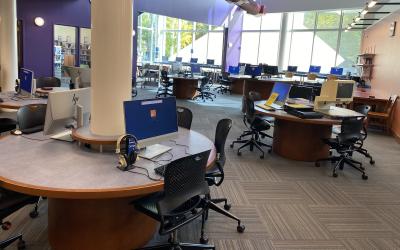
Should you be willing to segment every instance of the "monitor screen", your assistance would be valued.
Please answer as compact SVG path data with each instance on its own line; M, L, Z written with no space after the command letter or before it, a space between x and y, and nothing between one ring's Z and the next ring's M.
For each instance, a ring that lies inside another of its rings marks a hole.
M216 60L211 59L207 59L207 64L210 65L214 65L215 61Z
M293 85L291 88L289 95L289 98L300 98L304 99L311 100L313 95L313 88L311 87L299 86Z
M263 72L268 75L278 75L279 73L278 66L264 65L263 68Z
M31 92L32 94L32 87L34 76L34 75L33 71L22 68L19 70L20 88L21 90L30 94Z
M336 98L339 99L348 99L353 97L353 92L354 84L352 83L341 83L339 82L338 84Z
M239 74L240 70L240 68L238 65L237 67L233 66L229 66L228 72L231 74L237 74L235 75Z
M138 140L142 140L174 133L178 131L177 119L176 102L175 97L170 97L166 98L156 99L124 101L125 123L126 133L134 135Z
M198 62L198 58L191 58L190 61L190 63L197 63Z
M274 86L271 93L277 93L278 95L278 96L275 102L281 103L285 103L289 94L291 88L291 84L289 83L280 82L276 82L274 85Z
M296 66L288 66L287 71L290 72L297 72L298 67Z
M320 73L321 69L321 66L317 66L311 65L309 69L309 73Z
M201 69L200 65L192 64L191 67L191 72L194 73L201 73Z
M182 62L182 57L176 57L176 60L174 61L178 62Z
M245 75L249 75L253 77L260 76L262 72L262 66L250 65L246 65L245 71Z
M330 74L337 75L343 75L343 68L332 67L330 73Z

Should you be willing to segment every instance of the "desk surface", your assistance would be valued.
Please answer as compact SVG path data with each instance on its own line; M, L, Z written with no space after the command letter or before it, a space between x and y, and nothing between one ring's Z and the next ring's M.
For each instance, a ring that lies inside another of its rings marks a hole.
M24 97L20 96L16 96L14 92L2 92L1 94L0 92L0 97L3 101L4 102L0 102L0 108L13 109L18 109L24 106L28 105L43 104L47 104L47 99L39 98Z
M205 78L205 76L199 76L201 75L192 77L191 76L189 77L180 76L176 75L168 75L169 78L177 79L192 80L199 80Z
M52 198L83 199L99 199L136 196L162 190L164 181L153 181L145 176L133 173L120 171L116 168L118 159L115 153L100 153L92 151L73 143L52 140L36 141L27 139L23 137L10 135L0 139L0 151L4 153L0 154L0 177L1 185L12 190L33 195L46 196ZM171 160L171 158L175 159L207 150L212 150L208 162L208 167L212 166L217 156L213 142L206 137L194 131L179 128L178 136L173 142L172 140L161 143L172 147L171 154L163 154L159 159ZM135 164L147 169L152 177L158 178L153 169L159 165L144 159L139 159ZM45 139L40 132L26 136L30 138ZM137 168L133 171L145 173L145 171Z

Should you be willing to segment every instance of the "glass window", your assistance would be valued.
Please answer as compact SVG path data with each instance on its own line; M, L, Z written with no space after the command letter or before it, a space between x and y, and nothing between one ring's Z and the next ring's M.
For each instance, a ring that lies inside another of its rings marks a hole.
M260 30L261 21L261 17L260 16L256 16L248 14L244 14L243 21L243 30Z
M178 26L179 20L175 18L167 17L166 20L166 29L169 30L178 30L179 28Z
M165 53L164 55L168 57L169 60L175 60L175 56L178 50L178 45L177 32L165 32Z
M293 29L314 29L315 23L316 13L314 12L296 12L298 13L293 13Z
M357 56L360 52L361 41L362 35L362 31L351 31L347 32L342 32L341 37L339 53L338 52L336 63L338 67L342 67L345 68L345 72L349 72L356 73L354 68L353 65L356 64Z
M321 73L329 73L331 68L335 66L336 52L337 43L339 31L317 31L314 40L314 47L313 52L312 65L316 65L321 66Z
M63 75L62 70L62 66L76 66L77 43L76 45L77 27L58 25L54 25L54 58L53 62L54 68L54 76L60 78L63 83L64 83Z
M317 28L320 29L338 29L340 24L341 11L330 11L328 12L320 12L318 13L317 24Z
M181 20L181 26L180 30L189 31L189 30L193 30L193 22L184 20Z
M80 66L83 67L90 67L91 65L91 29L84 28L80 28Z
M279 44L279 40L280 36L279 32L262 32L260 38L260 42L258 59L258 63L260 63L272 65L277 65L278 61Z
M258 50L260 33L258 32L243 32L242 35L241 51L240 56L240 62L243 63L247 63L254 64L254 65L258 64Z
M261 30L280 30L281 26L282 13L273 13L271 14L267 14L263 16L262 15Z
M311 58L313 38L313 32L312 32L306 31L308 32L293 32L292 37L292 41L291 45L289 65L296 66L298 66L298 71L303 71L308 72L310 64Z
M195 33L195 39L193 45L193 52L192 57L194 58L198 58L198 62L201 63L206 63L207 58L207 54L208 36L208 32L205 33L202 31Z
M354 18L358 15L360 11L354 10L344 10L343 13L343 24L342 28L344 29L345 28L350 24L352 23Z
M191 32L179 32L180 38L180 47L178 52L178 56L183 58L183 62L189 62L191 57L192 51L193 37L193 33Z
M223 33L221 32L210 32L209 35L208 44L208 48L207 59L214 59L215 61L215 65L221 65L222 60L223 40Z

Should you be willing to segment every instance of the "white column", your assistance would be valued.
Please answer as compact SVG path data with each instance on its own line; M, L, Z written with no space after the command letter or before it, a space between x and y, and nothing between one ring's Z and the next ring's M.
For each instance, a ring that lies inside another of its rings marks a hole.
M281 70L285 69L283 68L285 63L284 61L286 57L286 54L284 53L290 53L290 51L286 51L287 45L286 47L287 40L287 36L288 30L287 25L288 27L288 13L283 13L282 15L282 19L280 35L279 53L278 56L278 66L280 70Z
M17 40L17 27L16 4L16 0L0 0L0 85L3 91L11 91L15 89L15 81L18 77L18 63Z
M125 133L123 106L123 101L131 99L132 59L132 53L133 5L132 0L92 0L91 9L92 31L92 45L91 96L91 133L103 136L117 136Z

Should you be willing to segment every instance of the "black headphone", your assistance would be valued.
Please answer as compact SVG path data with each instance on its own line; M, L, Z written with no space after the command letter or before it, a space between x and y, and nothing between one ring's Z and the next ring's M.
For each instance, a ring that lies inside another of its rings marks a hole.
M137 158L139 152L138 141L136 137L132 135L128 134L127 134L120 137L117 142L116 148L116 152L119 156L118 167L121 170L126 171L132 169L135 162ZM121 144L125 144L125 147L121 149Z

